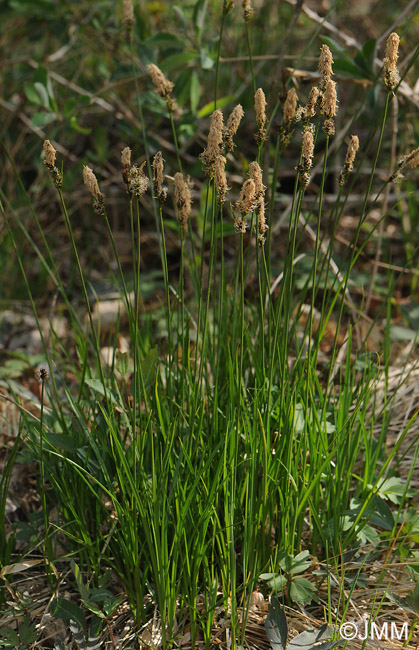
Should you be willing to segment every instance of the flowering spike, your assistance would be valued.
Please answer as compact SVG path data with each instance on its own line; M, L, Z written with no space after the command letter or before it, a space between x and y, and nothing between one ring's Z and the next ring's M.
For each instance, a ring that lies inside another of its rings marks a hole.
M396 32L392 32L387 39L386 44L384 63L384 83L389 91L393 91L401 79L397 67L398 51L400 39Z
M205 171L209 174L210 178L213 178L214 174L214 166L218 156L222 153L223 141L223 113L218 109L212 113L207 143L207 147L205 149L199 156L203 163Z
M357 152L359 148L359 139L357 135L352 135L347 149L344 165L344 167L340 174L339 183L342 187L344 185L349 175L353 170L353 165Z

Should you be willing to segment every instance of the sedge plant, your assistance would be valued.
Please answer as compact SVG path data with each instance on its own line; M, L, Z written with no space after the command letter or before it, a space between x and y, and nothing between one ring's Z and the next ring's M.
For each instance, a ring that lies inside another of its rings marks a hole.
M41 414L49 433L41 433L40 456L35 424L25 415L32 453L39 460L48 562L53 564L51 536L59 535L61 547L98 581L102 569L109 566L119 578L139 627L152 616L152 605L157 609L162 647L169 647L180 639L187 622L194 644L201 636L210 647L212 626L220 606L229 619L232 648L243 643L249 599L262 572L277 570L281 552L293 556L307 548L314 554L337 554L356 542L368 523L381 481L395 450L384 460L370 449L372 424L368 408L378 363L360 363L364 348L356 349L350 281L360 253L358 246L384 138L388 104L397 87L396 54L388 52L384 79L388 93L378 126L380 133L359 221L345 262L339 270L334 260L335 237L345 204L345 192L357 166L355 155L362 144L354 134L342 170L338 200L330 216L324 206L339 93L333 74L333 56L326 44L320 49L320 84L312 89L306 105L300 105L294 88L287 92L277 133L267 115L267 102L251 55L251 3L243 3L255 114L237 103L226 123L217 102L223 28L234 3L223 2L215 71L216 83L206 146L199 158L203 166L202 230L198 233L192 220L197 196L187 171L178 134L174 85L155 64L146 64L156 91L165 99L176 158L168 175L165 151L153 151L144 125L147 115L138 92L146 162L133 165L128 144L122 149L121 172L130 217L131 267L128 272L119 256L104 197L93 169L85 165L83 176L97 215L104 222L114 256L115 280L128 316L129 351L118 355L117 344L121 321L115 323L112 364L103 361L101 332L94 318L83 263L64 193L65 167L58 168L50 141L45 144L45 162L53 182L77 266L84 305L77 309L65 299L73 328L74 356L57 343L47 366L61 377L51 396L50 412ZM156 337L157 319L143 307L141 225L147 196L155 214L163 288L164 338ZM289 217L278 260L275 232L277 180L281 161L294 137L299 139ZM257 149L235 193L229 186L243 119L253 125ZM62 295L66 290L46 236L36 251ZM179 265L177 279L170 275L167 214L176 214ZM319 165L315 206L309 214L305 209L314 164ZM134 68L132 24L135 18L131 11L126 19ZM321 353L337 313L326 363ZM309 271L302 277L299 261L309 261ZM327 217L330 239L326 244L323 231ZM306 237L311 221L315 221L312 240ZM132 292L128 291L127 271L134 279ZM373 235L374 227L362 241L361 250ZM66 379L71 362L72 383ZM281 269L276 281L272 269Z

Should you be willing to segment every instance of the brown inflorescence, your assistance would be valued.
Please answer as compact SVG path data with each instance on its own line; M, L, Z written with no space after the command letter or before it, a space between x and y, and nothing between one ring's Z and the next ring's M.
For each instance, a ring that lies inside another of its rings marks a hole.
M191 189L192 185L189 178L185 179L182 173L178 172L174 175L175 193L175 200L177 208L179 222L181 226L183 234L187 232L188 222L191 212L192 199L191 194Z
M84 182L88 189L93 199L93 207L95 211L99 214L104 215L104 196L100 190L96 177L91 168L90 169L86 164L83 168L83 178Z
M291 88L287 93L283 108L283 114L284 122L288 125L294 120L295 116L298 98L297 94L294 88Z
M400 173L405 167L416 168L419 164L419 147L418 147L403 157L399 160L395 171L391 177L390 180L394 182L399 181L403 179L403 174Z
M260 87L256 92L254 98L254 105L256 120L258 127L258 131L255 137L258 143L261 144L265 138L265 127L267 119L266 116L266 106L267 104L264 92Z
M323 123L323 130L326 134L326 135L330 136L335 134L335 124L333 119L325 119Z
M398 51L400 39L396 32L392 32L387 39L386 44L384 63L384 83L389 91L393 91L400 81L400 76L397 67Z
M49 374L47 369L43 367L42 367L35 371L35 375L38 380L39 381L43 383L48 380L49 380Z
M171 81L168 80L158 66L154 64L147 64L146 68L157 91L162 97L166 98L172 92L174 85Z
M167 187L163 186L164 178L164 160L160 151L155 154L152 164L153 172L153 182L154 190L158 199L161 204L166 200L167 196Z
M256 161L249 164L249 176L254 181L255 187L255 199L258 216L258 241L259 247L263 245L266 231L268 230L268 226L266 223L264 198L266 187L263 183L262 171L258 163Z
M235 228L237 232L245 233L247 225L245 221L245 216L254 210L256 206L255 185L253 179L249 178L243 184L241 190L239 199L235 205L236 209L240 212L240 216L235 218Z
M50 168L55 166L56 158L56 151L49 140L45 140L43 144L43 147L45 155L45 165Z
M221 155L223 147L223 115L220 109L216 109L212 114L207 142L207 146L203 152L199 156L200 160L202 160L205 171L209 174L210 178L213 178L214 174L214 168L217 158Z
M62 187L62 176L55 163L56 161L56 151L55 149L49 140L45 140L43 144L43 148L45 156L44 163L51 173L54 184L58 189Z
M226 194L229 188L228 188L226 176L225 171L226 159L223 155L219 155L215 162L215 169L214 178L216 190L222 204L224 203Z
M339 183L342 187L344 185L349 175L353 170L353 165L357 152L359 148L359 139L357 135L352 135L348 146L345 158L343 170L340 173L339 179Z
M310 124L305 130L303 134L302 143L302 156L304 169L308 170L312 167L314 150L314 125Z
M127 41L131 34L133 27L135 23L135 18L133 4L132 0L123 0L123 22L125 26L126 31L126 35Z
M265 240L265 235L269 227L266 222L265 211L265 204L263 198L258 201L258 246L262 246Z
M266 187L263 183L262 171L258 163L255 161L250 163L249 168L249 177L254 181L255 187L255 198L258 199L265 194Z
M176 114L179 110L175 99L171 95L174 85L171 81L169 81L157 65L153 64L148 64L146 68L156 89L157 93L163 97L166 100L169 111Z
M333 118L337 113L337 102L336 83L329 79L326 84L325 90L323 96L323 100L321 106L321 110L325 117L323 124L323 130L329 137L335 133L335 126Z
M316 108L320 93L319 87L315 86L311 90L308 99L307 104L305 108L304 114L304 118L308 120L315 116Z
M225 142L227 151L232 151L234 148L233 138L237 131L244 114L242 106L239 103L233 110L228 119L225 129Z
M129 188L130 192L136 196L137 198L141 198L147 190L149 182L148 178L144 172L146 161L145 161L138 167L135 165L130 167L129 172Z
M129 187L129 172L131 165L131 150L129 147L125 147L121 153L121 161L123 168L122 174L125 184Z
M301 164L297 168L301 175L301 182L305 188L309 184L310 178L309 171L313 164L314 144L314 137L315 129L314 125L310 123L305 127L302 138L302 143Z
M223 15L227 15L234 7L235 5L234 0L224 0L223 5Z
M254 180L249 178L243 184L241 190L239 199L236 203L236 206L239 210L244 217L251 212L254 208L255 204L255 198L256 188Z
M410 168L414 168L418 166L419 164L419 147L418 147L405 157L403 164L409 166Z
M321 48L320 52L319 63L319 70L321 74L322 78L322 86L321 90L324 91L327 83L330 79L333 74L332 64L334 63L333 59L332 54L328 46L324 44Z
M124 167L130 167L131 165L131 149L128 147L126 147L122 150L121 155L121 162Z
M335 127L333 118L336 114L337 110L337 104L336 83L330 79L333 74L332 65L334 61L330 50L327 45L322 45L319 60L319 69L322 77L322 81L319 95L320 99L321 112L325 118L323 124L323 131L329 136L335 134Z
M333 117L337 115L337 100L336 83L329 79L326 84L322 105L322 111L328 120Z
M252 5L251 0L243 0L242 2L243 6L243 10L244 18L246 22L250 20L253 14L253 9Z

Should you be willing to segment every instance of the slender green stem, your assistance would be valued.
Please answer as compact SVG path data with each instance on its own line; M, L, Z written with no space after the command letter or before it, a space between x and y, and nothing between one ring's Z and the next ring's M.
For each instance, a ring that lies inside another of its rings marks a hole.
M69 236L81 283L84 299L86 304L91 331L93 336L98 368L102 385L106 396L107 395L105 379L100 356L100 346L96 329L94 325L92 312L88 295L85 281L78 252L70 219L68 213L62 190L59 191L62 209Z
M320 232L322 216L322 211L324 192L324 187L326 179L327 169L328 148L329 144L329 135L326 135L322 177L320 186L319 197L318 215L317 219L316 238L314 246L314 258L312 271L313 277L312 281L311 302L311 307L309 316L308 339L308 368L314 368L316 364L316 359L311 357L313 350L313 323L314 311L317 289L317 277L319 253L320 241Z
M166 376L168 395L172 394L172 376L174 356L173 353L172 330L172 313L170 297L169 277L168 272L167 257L166 242L164 229L162 205L160 202L159 210L162 245L162 257L163 275L165 292L166 304L167 341L167 363ZM170 401L170 410L172 407L172 402Z
M223 10L221 20L219 36L217 49L216 64L215 84L214 91L214 112L217 107L217 99L219 79L219 75L220 61L222 40L225 18L225 14Z
M134 43L132 39L130 41L130 51L131 65L133 73L138 109L141 128L141 133L143 141L146 157L148 174L151 188L153 185L153 177L150 156L150 151L143 111L143 108L141 98L141 94L139 88L137 70L135 65L134 50ZM156 232L159 233L159 246L161 259L163 256L161 234L159 227L159 218L157 202L156 199L153 203L153 210L156 226Z
M376 168L381 148L389 105L392 93L388 93L386 99L381 125L378 144L372 166L368 182L367 190L365 195L361 214L353 240L348 268L345 274L341 292L344 297L346 295L350 274L357 258L356 250L359 237L364 220L367 214L368 202L371 191ZM332 353L332 359L329 368L328 384L329 384L334 365L336 346L336 342L343 316L344 302L342 298L338 314L336 330Z
M180 172L183 172L181 159L180 156L180 152L178 142L177 134L175 125L174 120L173 107L172 109L169 105L169 112L172 132L176 153L178 166Z

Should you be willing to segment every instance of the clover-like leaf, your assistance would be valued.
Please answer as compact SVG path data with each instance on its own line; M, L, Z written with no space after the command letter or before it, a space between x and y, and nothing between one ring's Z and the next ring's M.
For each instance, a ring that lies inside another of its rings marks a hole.
M285 650L287 644L288 634L288 627L285 614L277 598L273 597L272 598L268 608L268 615L265 622L266 633L273 650Z

